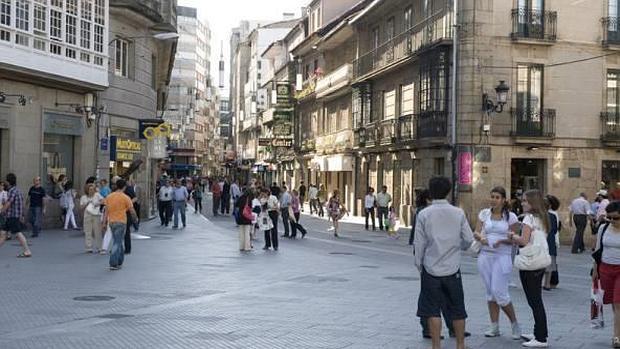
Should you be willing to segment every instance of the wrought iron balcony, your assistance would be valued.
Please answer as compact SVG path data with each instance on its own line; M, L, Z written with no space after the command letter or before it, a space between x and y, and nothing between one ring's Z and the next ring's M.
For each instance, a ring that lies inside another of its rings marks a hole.
M403 142L414 140L416 138L415 131L416 131L415 126L415 120L414 115L410 114L409 115L401 116L398 120L397 127L398 125L398 139Z
M522 109L512 109L512 117L513 121L511 135L515 137L546 138L553 138L555 135L555 109L532 110Z
M448 111L428 111L420 113L417 117L417 134L419 138L447 137L448 117Z
M620 18L616 17L607 17L602 19L603 29L603 38L602 42L603 46L616 45L620 45Z
M386 119L388 120L383 120L377 123L377 138L378 144L391 144L395 142L397 134L396 133L396 119Z
M344 129L339 131L324 135L318 136L316 139L316 149L317 153L328 154L337 152L341 152L351 150L353 145L353 133L351 129Z
M620 142L620 112L601 112L601 140L605 142L610 141L616 142Z
M315 90L317 98L320 98L336 91L345 86L349 85L352 75L352 65L349 63L347 63L334 70L327 74L319 78L316 84Z
M529 39L550 42L555 42L557 37L557 11L550 11L522 8L512 9L512 25L513 27L511 37L514 40L527 40Z
M361 56L353 62L354 70L354 78L358 78L365 75L397 63L411 56L420 50L432 45L452 38L452 9L447 9L436 14L424 21L416 25L388 40L376 48L368 52Z

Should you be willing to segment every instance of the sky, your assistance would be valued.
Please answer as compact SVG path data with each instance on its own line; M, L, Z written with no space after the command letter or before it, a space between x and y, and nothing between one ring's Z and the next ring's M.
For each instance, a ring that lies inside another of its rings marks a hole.
M195 7L199 9L199 17L206 19L212 32L211 49L212 53L211 64L214 83L218 85L218 65L221 49L221 42L223 41L224 48L225 68L225 82L228 83L229 65L229 41L232 28L237 27L241 20L272 20L277 21L282 19L285 12L293 12L298 17L301 12L301 7L307 6L312 0L178 0L178 4L184 6Z

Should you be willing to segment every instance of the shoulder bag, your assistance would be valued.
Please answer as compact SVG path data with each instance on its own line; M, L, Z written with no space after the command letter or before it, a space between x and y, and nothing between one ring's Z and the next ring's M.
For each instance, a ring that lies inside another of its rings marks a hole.
M608 228L610 224L611 223L606 223L601 232L600 241L600 247L596 251L592 253L592 257L598 266L602 263L603 245L603 239L604 235Z
M520 270L531 271L543 269L551 264L551 257L549 253L546 237L544 231L536 229L532 231L529 244L519 249L519 253L514 260L514 266Z
M253 213L251 207L246 203L243 209L242 213L242 217L246 220L250 222L252 222L254 219Z

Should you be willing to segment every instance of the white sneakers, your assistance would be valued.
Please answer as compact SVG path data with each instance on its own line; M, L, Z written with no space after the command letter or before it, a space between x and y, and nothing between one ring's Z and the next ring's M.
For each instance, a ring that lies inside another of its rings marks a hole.
M536 340L534 335L530 334L525 334L520 337L527 340L527 341L522 343L522 346L532 348L547 348L549 343L545 342L540 342Z
M512 329L512 336L511 336L513 340L517 340L521 339L521 337L522 333L519 325L518 322L514 322L516 323L512 323L511 327Z
M496 337L500 336L499 325L498 323L491 323L488 330L484 333L485 338L486 337ZM521 330L519 324L516 322L512 324L511 325L512 332L511 337L512 339L517 340L521 339Z

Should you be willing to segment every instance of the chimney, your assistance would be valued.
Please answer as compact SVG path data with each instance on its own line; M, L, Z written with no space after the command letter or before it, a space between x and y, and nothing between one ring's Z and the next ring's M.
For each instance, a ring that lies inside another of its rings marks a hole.
M288 21L286 20L291 20L295 18L295 14L291 12L284 12L283 15L283 20Z

